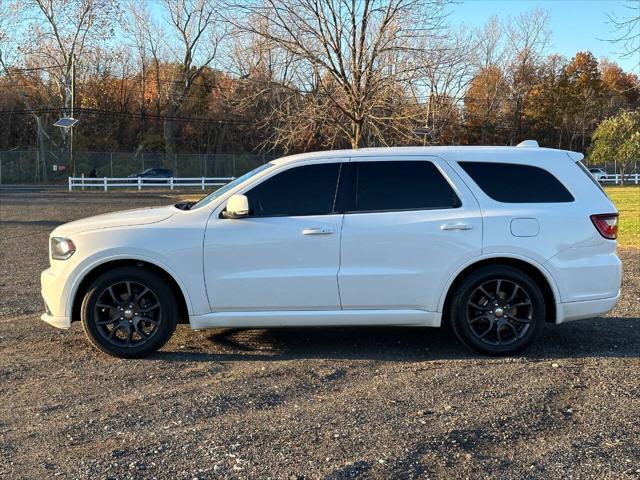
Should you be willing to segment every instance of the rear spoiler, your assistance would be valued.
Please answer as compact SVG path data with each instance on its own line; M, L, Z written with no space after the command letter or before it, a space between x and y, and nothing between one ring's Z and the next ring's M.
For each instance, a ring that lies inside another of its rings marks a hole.
M576 162L580 161L584 159L584 155L582 153L578 152L569 151L567 152L566 152L570 159Z

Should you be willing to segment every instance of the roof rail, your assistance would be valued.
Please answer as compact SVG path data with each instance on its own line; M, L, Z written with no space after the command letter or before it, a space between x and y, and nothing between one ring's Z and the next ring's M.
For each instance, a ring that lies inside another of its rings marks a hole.
M535 140L525 140L523 141L517 145L517 147L522 148L539 148L539 143Z

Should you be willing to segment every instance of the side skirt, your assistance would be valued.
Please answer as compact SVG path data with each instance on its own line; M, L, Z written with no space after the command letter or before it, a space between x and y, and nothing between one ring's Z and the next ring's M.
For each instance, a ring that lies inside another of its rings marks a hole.
M410 326L439 327L441 322L441 313L418 310L341 310L337 311L256 311L234 312L214 312L209 314L197 316L190 316L190 324L192 329L200 329L225 327L260 328L320 326Z

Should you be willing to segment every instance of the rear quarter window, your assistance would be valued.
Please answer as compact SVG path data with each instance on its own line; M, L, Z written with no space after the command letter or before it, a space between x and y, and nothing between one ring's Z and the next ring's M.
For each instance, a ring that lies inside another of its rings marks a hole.
M592 174L593 173L598 173L602 170L598 169L587 169L581 161L577 161L576 164L580 169L599 190L608 198L608 196L602 186Z
M573 202L574 198L564 185L551 173L539 167L508 163L486 162L459 162L460 166L489 197L499 202L508 203L556 203Z

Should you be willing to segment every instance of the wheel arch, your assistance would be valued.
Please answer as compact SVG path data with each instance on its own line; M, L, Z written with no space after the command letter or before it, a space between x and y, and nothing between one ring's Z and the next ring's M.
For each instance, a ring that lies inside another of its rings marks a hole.
M442 313L442 320L443 324L449 321L449 312L454 293L457 287L467 275L479 268L490 265L498 266L503 265L510 266L521 270L531 276L541 288L548 311L546 321L548 323L557 323L557 318L558 310L557 305L560 299L558 288L551 274L541 265L531 259L518 256L492 256L490 257L476 258L474 261L459 268L457 272L453 274L441 298L439 309Z
M108 259L100 263L92 265L87 271L82 274L82 278L77 282L76 287L70 297L70 302L71 322L79 321L81 307L84 295L93 281L101 274L114 268L125 266L134 266L143 269L149 270L159 275L170 285L176 296L179 316L178 323L189 323L189 299L184 289L172 274L165 268L153 262L146 259L126 258L118 258L116 259Z

